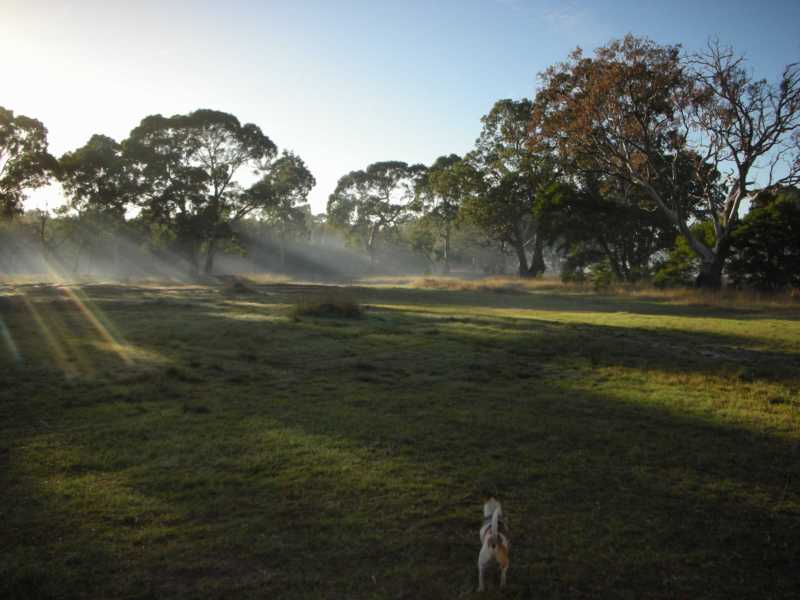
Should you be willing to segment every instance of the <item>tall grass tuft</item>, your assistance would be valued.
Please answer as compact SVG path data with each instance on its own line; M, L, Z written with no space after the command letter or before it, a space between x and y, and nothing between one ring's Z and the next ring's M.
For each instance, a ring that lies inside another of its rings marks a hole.
M321 293L302 297L291 308L290 315L296 320L302 317L347 318L353 319L360 318L364 315L364 309L354 298L340 291L328 291Z

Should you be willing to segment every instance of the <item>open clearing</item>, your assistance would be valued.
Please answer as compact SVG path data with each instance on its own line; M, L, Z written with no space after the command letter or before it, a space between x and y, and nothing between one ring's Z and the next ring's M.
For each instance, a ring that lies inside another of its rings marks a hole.
M208 598L468 598L475 590L481 503L486 493L497 493L507 511L512 540L508 598L798 598L800 591L800 313L796 308L712 307L547 290L423 289L391 284L347 288L346 294L367 307L361 319L291 317L295 300L320 293L317 287L282 284L235 286L85 285L69 287L28 283L0 291L0 467L0 597ZM495 578L487 598L498 595Z

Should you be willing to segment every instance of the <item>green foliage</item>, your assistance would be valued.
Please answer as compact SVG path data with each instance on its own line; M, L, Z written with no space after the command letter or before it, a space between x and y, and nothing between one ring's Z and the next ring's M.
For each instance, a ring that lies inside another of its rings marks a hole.
M0 106L0 220L10 218L23 212L24 190L37 188L46 184L57 169L57 162L48 152L47 130L40 121L21 115L15 116L12 111Z
M603 263L615 281L632 282L649 277L653 256L670 248L675 240L675 229L662 213L656 210L639 189L612 179L586 176L579 179L577 186L561 184L550 212L553 229L558 232L558 247L565 252L567 260L562 271L562 279L580 278L579 272L597 263Z
M496 102L489 113L482 118L483 127L475 149L466 158L480 176L480 184L464 204L464 217L482 230L486 236L499 243L509 245L517 255L520 276L537 276L544 272L545 266L542 253L546 232L543 206L547 204L547 191L557 178L554 164L546 154L533 152L529 147L529 125L532 103L527 98L516 101L507 99ZM529 258L529 247L533 252Z
M750 210L733 232L731 246L731 255L728 265L728 274L735 285L768 290L775 290L791 287L800 288L800 189L788 188L775 193L764 192L755 198Z
M471 165L454 154L447 156L440 156L429 168L422 172L417 183L414 209L422 215L420 226L429 230L434 229L441 242L439 249L425 247L423 252L427 257L442 261L445 275L450 272L451 238L461 216L460 209L465 200L475 193L479 186L478 179L479 175ZM418 244L424 240L418 237L413 245L418 249L422 247ZM434 241L425 238L426 243Z
M339 179L336 188L329 198L327 206L328 223L345 231L350 240L357 241L369 254L371 263L374 263L379 241L384 240L397 232L397 227L409 217L412 209L418 179L425 170L424 165L412 165L399 161L388 161L370 164L365 170L353 171Z
M316 184L316 180L300 157L291 152L284 151L282 155L273 162L265 176L248 190L248 194L253 197L258 207L254 213L276 231L280 246L281 264L285 265L285 246L288 239L308 234L307 220L310 213L307 197L310 191Z
M70 207L82 214L91 213L97 216L104 216L111 220L120 221L124 219L126 210L135 200L133 196L134 188L132 175L122 151L122 146L110 137L96 134L82 147L63 155L59 161L59 179L68 198Z
M206 247L205 273L209 273L213 268L214 251L218 240L229 238L232 233L231 224L272 202L271 194L253 193L243 188L237 178L238 172L248 169L258 175L266 173L277 150L273 142L254 124L241 124L235 116L217 111L203 109L187 114L166 118L160 115L146 117L123 143L124 151L133 171L137 194L145 219L159 222L173 230L178 243L195 270L199 269L198 260L201 248Z
M677 235L674 245L669 251L665 259L656 263L653 283L658 287L671 287L692 285L701 267L700 260L683 235ZM713 247L715 240L713 222L696 223L691 227L692 235L708 247Z
M607 262L597 262L591 265L589 276L593 287L597 291L607 290L616 280L615 274L610 266Z

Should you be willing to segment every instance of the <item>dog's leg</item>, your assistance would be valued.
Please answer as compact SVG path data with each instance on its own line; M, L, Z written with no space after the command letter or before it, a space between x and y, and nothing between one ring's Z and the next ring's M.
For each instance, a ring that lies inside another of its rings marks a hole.
M484 583L484 573L488 565L492 558L492 552L487 543L484 543L479 554L478 561L479 583L478 591L484 591L485 588Z
M501 570L501 580L500 584L503 588L506 584L506 575L509 565L508 544L504 536L503 538L503 542L497 546L495 554Z

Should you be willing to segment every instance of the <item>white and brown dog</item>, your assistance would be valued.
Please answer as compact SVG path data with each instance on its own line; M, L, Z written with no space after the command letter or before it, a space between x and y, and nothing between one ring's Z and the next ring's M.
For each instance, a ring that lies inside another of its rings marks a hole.
M495 498L491 497L483 506L484 520L479 533L482 545L478 559L479 583L478 591L484 591L484 573L489 564L494 560L499 565L501 576L500 583L501 587L505 587L507 571L509 566L509 549L510 545L501 505Z

